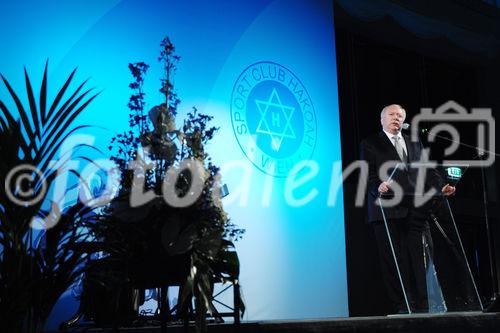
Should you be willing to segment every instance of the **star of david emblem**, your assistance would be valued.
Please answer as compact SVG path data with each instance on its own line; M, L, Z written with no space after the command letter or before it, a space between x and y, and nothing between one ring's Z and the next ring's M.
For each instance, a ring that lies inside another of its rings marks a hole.
M295 110L294 107L283 105L275 88L274 87L267 101L259 100L255 100L258 109L261 115L261 117L255 132L269 135L271 138L272 149L278 152L285 138L295 139L296 137L291 124L291 119Z

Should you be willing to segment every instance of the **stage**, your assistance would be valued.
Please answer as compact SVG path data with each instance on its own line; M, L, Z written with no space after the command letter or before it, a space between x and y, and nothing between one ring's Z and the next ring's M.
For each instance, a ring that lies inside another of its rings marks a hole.
M46 1L20 0L0 3L0 22L16 34L0 34L0 43L4 48L0 70L0 183L4 185L0 198L0 332L56 332L67 323L78 323L63 332L161 332L159 319L202 316L213 307L232 319L245 310L241 323L208 321L208 333L309 332L500 332L500 303L492 302L495 312L479 312L500 295L500 169L495 120L500 118L500 0L440 1L350 0L265 0L251 1L169 0ZM411 308L450 312L384 316L404 304ZM187 332L180 321L170 322L168 332ZM195 332L195 323L191 321L188 332Z
M446 332L458 333L463 332L494 332L500 328L500 313L464 312L449 312L451 313L399 315L371 317L338 318L315 320L267 321L258 321L244 322L237 328L232 324L209 324L208 331L214 333L266 333L270 332L291 333L304 333L355 332L403 332L407 333L418 332L432 333L437 332L441 333ZM135 327L133 328L120 328L119 332L136 333L147 333L160 332L160 327ZM112 329L95 329L79 327L66 332L112 332ZM169 325L168 332L177 333L183 332L183 326ZM194 326L190 325L190 332L194 332Z

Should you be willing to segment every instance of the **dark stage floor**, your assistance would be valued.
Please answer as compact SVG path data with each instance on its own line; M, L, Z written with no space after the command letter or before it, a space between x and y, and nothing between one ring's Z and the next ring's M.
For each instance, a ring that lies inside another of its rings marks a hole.
M343 332L401 332L410 333L414 332L431 333L439 333L448 332L452 333L471 332L500 332L500 313L462 312L455 312L451 313L431 314L398 315L383 317L362 317L338 318L314 320L272 321L244 322L237 328L230 324L215 324L209 325L209 333L259 333L276 332L283 333L308 332L312 333ZM120 328L119 332L134 333L144 333L161 332L159 327L137 327L135 328ZM112 332L111 328L107 330L93 329L80 327L69 330L66 332ZM177 333L185 332L181 326L168 326L168 332ZM190 332L194 332L194 327L190 326Z

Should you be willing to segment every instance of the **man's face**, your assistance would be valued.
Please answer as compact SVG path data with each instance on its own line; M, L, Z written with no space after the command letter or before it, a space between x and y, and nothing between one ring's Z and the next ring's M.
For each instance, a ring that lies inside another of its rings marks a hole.
M391 106L386 109L381 118L381 123L384 130L392 134L397 134L401 129L403 122L405 118L405 114L403 110L396 106Z

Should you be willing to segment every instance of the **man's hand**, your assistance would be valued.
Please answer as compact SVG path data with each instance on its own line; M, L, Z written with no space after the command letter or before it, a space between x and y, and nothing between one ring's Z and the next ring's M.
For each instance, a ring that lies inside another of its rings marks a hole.
M389 189L390 183L392 182L383 182L379 185L378 190L378 192L381 193L386 193Z
M442 192L445 196L449 196L452 195L456 192L456 188L455 187L448 184L447 184L442 188Z

